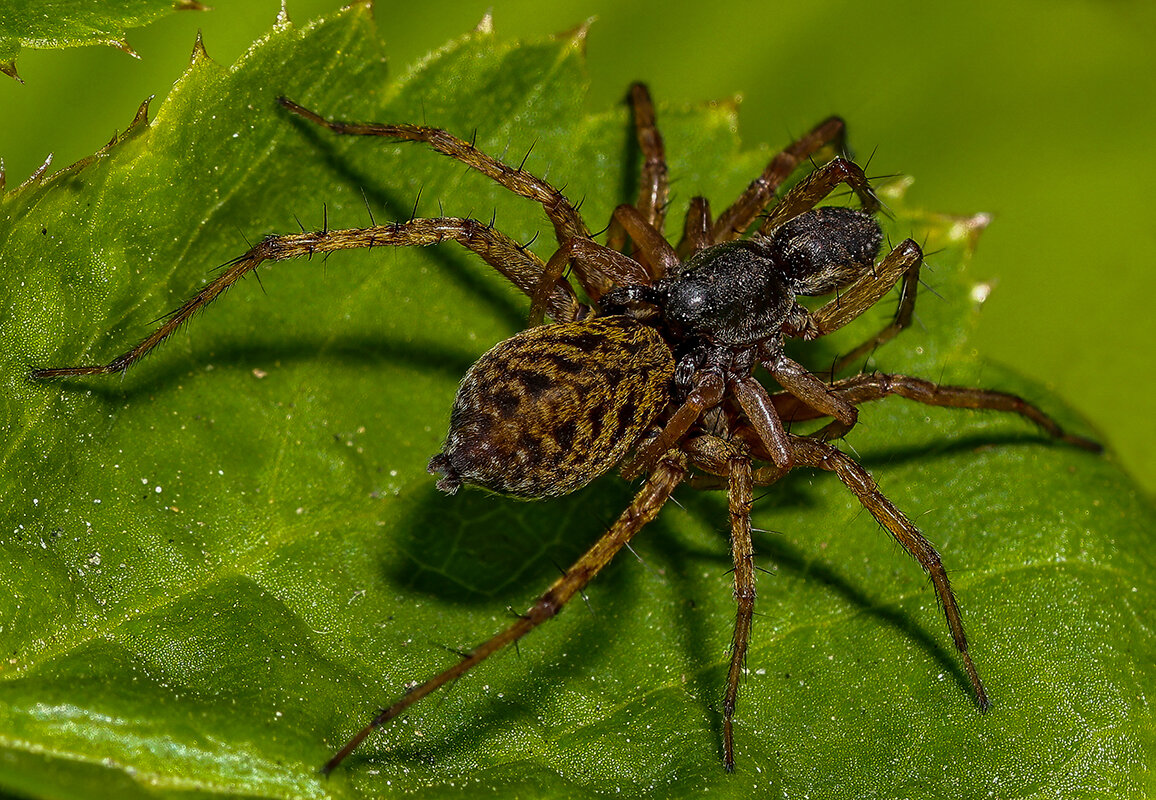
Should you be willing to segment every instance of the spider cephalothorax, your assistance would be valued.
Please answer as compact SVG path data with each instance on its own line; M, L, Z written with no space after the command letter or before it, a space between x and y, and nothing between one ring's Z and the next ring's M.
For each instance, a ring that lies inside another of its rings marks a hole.
M458 391L444 448L428 465L445 492L469 483L526 500L570 493L621 463L625 476L645 475L645 482L616 522L514 623L382 711L325 764L329 772L375 729L556 614L656 515L680 483L728 490L736 615L724 707L723 760L728 770L735 766L732 720L754 612L755 588L750 515L753 486L773 484L796 466L832 471L930 576L979 706L986 709L988 697L970 656L955 596L935 548L882 493L864 468L827 442L855 425L859 405L894 394L932 405L1014 411L1057 439L1093 451L1098 444L1066 433L1039 409L1012 395L878 373L835 378L843 368L899 332L911 319L922 253L910 238L877 261L883 237L873 215L879 205L861 168L837 153L775 201L777 190L798 167L841 148L844 125L832 116L777 155L741 195L715 219L705 198L692 198L681 242L673 248L663 236L668 189L664 149L647 89L638 83L630 92L642 162L639 199L615 210L605 245L595 241L576 207L549 183L487 155L444 130L406 124L371 124L330 121L282 97L284 108L337 133L421 141L540 205L554 227L559 249L546 261L489 225L470 218L446 217L268 237L232 263L137 346L101 366L39 369L33 378L108 374L126 370L261 262L354 248L428 245L453 239L482 258L530 298L530 328L493 347L470 368ZM813 339L833 332L872 306L899 283L900 305L892 323L839 360L828 374L815 375L783 353L785 337ZM816 206L842 183L858 196L860 210ZM808 436L788 434L783 422L830 417L832 422ZM837 295L814 312L804 309L797 296ZM768 371L782 390L771 393L753 375L758 364ZM581 302L566 269L587 298Z

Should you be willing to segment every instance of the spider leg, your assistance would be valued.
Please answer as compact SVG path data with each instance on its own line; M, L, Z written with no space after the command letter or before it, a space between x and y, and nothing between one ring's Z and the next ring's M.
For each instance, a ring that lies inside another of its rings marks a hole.
M641 212L633 206L624 204L617 207L613 213L613 219L632 239L637 247L636 257L647 267L653 281L676 271L681 261L675 249L668 243L659 230L652 226Z
M788 436L776 411L771 397L763 386L751 375L732 375L728 380L712 369L696 372L692 380L692 388L684 402L668 420L658 436L645 443L623 468L622 473L628 479L638 474L663 453L675 446L705 411L720 404L728 387L736 398L758 440L759 451L778 466L788 468L791 464L791 453Z
M841 397L837 391L793 360L780 352L775 358L761 361L762 365L782 387L809 407L827 416L833 417L848 430L856 424L858 412L853 403ZM775 407L773 396L770 400Z
M634 125L638 144L643 157L638 199L635 206L641 218L661 236L663 232L665 216L669 195L668 171L663 140L657 126L653 103L647 87L641 83L635 83L630 88L630 100L634 116Z
M268 237L228 264L215 279L203 287L136 346L103 365L46 368L33 371L30 376L35 379L107 374L123 372L167 339L195 314L203 309L246 274L256 269L261 263L342 250L386 246L423 246L454 240L477 254L530 297L539 289L544 266L539 258L504 234L476 220L459 218L418 219L403 222L357 229L332 230ZM563 279L553 282L544 306L557 321L576 320L581 308L569 283Z
M691 199L685 220L683 236L675 250L681 258L686 258L713 244L711 214L709 202L706 197L696 196Z
M975 694L975 699L981 711L986 711L990 706L990 701L969 653L960 610L938 552L909 519L883 495L869 473L856 462L832 446L810 437L790 436L795 466L807 466L833 472L872 515L919 564L929 575L945 614L954 643L962 659L964 668ZM755 480L762 477L756 472ZM778 477L777 471L770 477Z
M706 472L708 476L696 476L690 479L693 485L708 488L727 488L732 532L731 537L733 563L734 595L737 606L724 704L723 763L728 772L734 771L734 751L733 718L737 703L738 689L748 652L756 599L754 556L750 512L753 501L751 457L746 449L716 435L704 435L691 438L683 443L683 448L693 466ZM719 484L719 478L726 478L726 484Z
M880 373L865 373L838 381L827 387L830 393L853 406L895 395L928 405L946 407L1002 411L1016 414L1036 424L1052 439L1096 453L1102 452L1102 445L1086 438L1065 432L1058 423L1036 406L1016 395L992 390L938 384L919 378L903 375ZM782 419L793 422L819 418L829 414L818 410L806 400L787 393L779 393L772 397L773 404Z
M627 508L605 534L538 598L525 614L513 624L475 649L464 658L436 676L409 691L391 706L383 710L345 744L322 768L322 774L329 774L374 730L401 714L420 699L458 678L499 650L517 641L538 626L555 616L573 596L581 591L631 538L655 518L674 490L686 475L685 459L679 457L662 459Z
M791 453L788 436L775 409L771 398L764 387L751 375L741 377L735 376L731 379L730 386L747 418L772 461L779 467L787 468L791 466Z
M905 240L899 247L907 247L908 252L898 257L896 268L906 261L907 267L902 273L898 306L892 321L874 336L868 339L838 359L832 368L831 375L837 374L848 366L858 361L893 338L904 329L910 326L913 317L920 271L922 264L922 254L910 251L910 246L914 245L913 240ZM820 330L830 326L832 331L843 323L829 318L820 323ZM833 317L838 312L831 312ZM843 313L848 313L844 307Z
M279 97L278 102L291 112L338 134L349 135L380 136L395 139L424 142L436 151L453 158L488 177L516 194L539 203L553 224L557 239L560 244L571 238L589 237L589 229L577 210L560 191L547 182L519 168L514 168L482 152L472 144L441 129L409 124L362 123L330 120L284 97Z
M282 96L278 101L289 111L339 134L377 136L426 143L437 152L447 155L483 174L514 193L539 203L553 224L558 243L564 247L576 240L590 240L590 231L577 209L560 191L544 180L484 153L473 145L441 129L407 124L360 123L330 120ZM643 171L644 195L652 189L664 204L667 192L666 171L661 138L655 126L653 108L645 88L639 85L632 93L639 141L646 159ZM574 272L590 297L595 300L615 285L598 269L587 270L586 261L576 258L573 262ZM531 311L531 320L542 313L540 307ZM553 285L555 277L542 285Z
M842 368L850 359L893 337L909 323L913 308L919 269L922 262L922 250L912 239L905 239L880 262L867 271L834 298L813 312L804 312L805 324L793 334L809 340L832 333L858 317L872 307L902 278L901 300L897 315L892 323L838 362L836 369Z
M754 559L750 513L753 500L750 456L732 449L733 453L728 463L728 499L732 531L731 540L734 571L734 595L737 606L724 706L723 756L725 770L734 772L734 744L733 719L737 702L738 690L748 650L756 598Z
M822 122L772 159L759 177L755 179L733 204L723 211L714 223L712 230L712 239L715 243L736 239L742 235L772 199L776 191L797 168L828 145L833 145L839 153L844 150L845 126L841 118L833 116Z
M759 233L768 235L781 225L812 209L840 184L848 184L858 197L863 211L870 214L881 206L862 169L850 160L839 156L821 166L793 187L771 210L759 228Z
M668 171L663 140L658 130L652 101L647 87L639 82L630 87L630 101L633 111L636 140L643 157L638 198L634 205L620 206L612 215L607 236L607 246L620 252L627 252L626 241L631 238L642 252L630 254L649 267L653 278L661 278L669 262L677 266L678 260L663 236L665 216L669 195Z
M553 254L545 266L533 293L528 326L534 326L541 323L560 280L564 282L563 275L567 267L573 266L575 275L589 297L597 302L608 288L618 285L648 285L652 282L649 271L640 263L618 251L599 244L588 238L569 239Z
M656 437L646 442L622 467L622 475L629 480L642 473L665 453L678 445L680 440L705 411L719 404L725 395L726 383L721 373L711 370L696 372L692 379L691 389L682 405L677 408Z

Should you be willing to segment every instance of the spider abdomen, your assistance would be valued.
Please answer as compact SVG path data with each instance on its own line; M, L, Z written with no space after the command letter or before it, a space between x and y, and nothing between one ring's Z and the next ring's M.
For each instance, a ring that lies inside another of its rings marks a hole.
M444 449L430 461L429 472L444 474L437 487L452 494L463 482L525 499L564 495L577 490L621 461L668 403L675 364L671 349L656 330L630 317L610 316L580 322L539 326L521 332L490 349L467 372L459 388Z

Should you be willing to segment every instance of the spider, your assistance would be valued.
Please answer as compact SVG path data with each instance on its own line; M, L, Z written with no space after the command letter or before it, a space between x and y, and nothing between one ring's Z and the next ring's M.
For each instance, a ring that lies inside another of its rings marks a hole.
M526 500L570 494L620 464L625 478L645 477L629 505L601 537L512 624L380 712L323 766L327 775L374 730L557 614L659 512L681 483L728 491L736 614L723 706L722 759L727 771L734 771L734 717L756 600L751 521L753 487L773 484L796 467L830 470L930 576L980 711L991 704L968 649L961 613L938 552L906 516L886 498L867 471L830 443L854 427L861 404L896 394L929 405L1014 412L1035 423L1051 438L1095 452L1099 444L1065 432L1041 410L1015 395L989 390L936 384L916 377L877 373L833 377L851 363L898 334L911 322L923 253L910 238L879 259L883 235L874 215L881 207L862 169L842 154L845 125L839 117L828 118L774 157L742 194L715 218L705 197L692 197L680 243L673 248L663 235L669 188L664 146L648 89L635 83L629 95L642 160L638 200L614 209L605 245L597 242L574 204L548 182L494 158L444 130L408 124L370 124L330 120L283 97L278 101L288 111L338 134L420 141L540 205L553 225L559 249L546 261L490 225L466 217L419 218L362 228L269 236L235 260L137 345L104 365L37 369L35 379L123 373L246 274L265 262L356 248L427 245L452 240L475 253L530 298L529 327L489 350L468 370L459 388L443 450L428 463L440 489L453 494L464 483ZM783 352L786 337L814 340L846 325L880 300L898 283L900 300L891 324L841 358L829 373L813 374ZM844 183L857 197L860 209L816 205ZM784 423L830 418L830 422L806 437L789 433ZM822 163L775 201L780 189L798 168L817 161ZM795 298L834 294L836 298L809 312ZM752 372L762 366L782 389L771 394Z

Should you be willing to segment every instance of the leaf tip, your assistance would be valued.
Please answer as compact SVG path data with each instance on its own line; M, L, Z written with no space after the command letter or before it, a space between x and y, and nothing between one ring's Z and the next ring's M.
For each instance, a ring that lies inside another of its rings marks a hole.
M494 23L492 9L486 11L482 18L477 24L474 29L475 32L481 34L490 35L494 33Z
M355 9L369 12L373 12L374 4L373 0L356 0L345 5L342 10L353 10Z
M23 80L18 74L15 61L15 58L9 60L0 62L0 71L22 84L25 82Z
M96 159L108 153L110 149L118 144L127 140L149 126L148 112L151 101L156 97L150 94L139 106L132 120L122 133L115 133L110 141L94 155L79 161L70 167L70 169L82 168Z
M209 58L206 49L204 45L202 31L198 29L190 58L190 66L195 67L205 60Z
M112 148L125 141L149 126L148 113L149 105L156 95L152 95L145 99L139 106L132 120L122 133L115 132L109 141L97 151L54 173L53 179L66 174L78 172L108 154ZM54 156L50 153L41 166L24 182L14 191L19 192L38 184L45 184L46 176Z
M141 57L132 47L124 37L118 40L114 40L107 42L114 47L139 60Z
M555 34L554 39L567 43L584 55L586 51L586 42L589 31L593 23L597 20L597 16L590 16L585 21L574 27Z
M136 132L139 127L147 127L149 123L148 116L148 112L151 101L155 98L155 94L146 98L140 105L133 119L125 131L124 136L120 137L122 139Z
M42 181L53 161L53 154L49 153L45 160L29 178L16 189L18 191L31 186Z
M965 244L969 250L974 250L977 245L979 237L993 220L993 214L981 212L968 215L963 215L950 217L951 224L948 237L955 241L959 241Z
M914 178L909 175L900 175L874 188L875 192L881 199L889 201L901 201L906 195L908 191L914 182Z
M273 26L275 30L281 30L292 25L292 21L288 11L287 0L281 0L280 8Z

